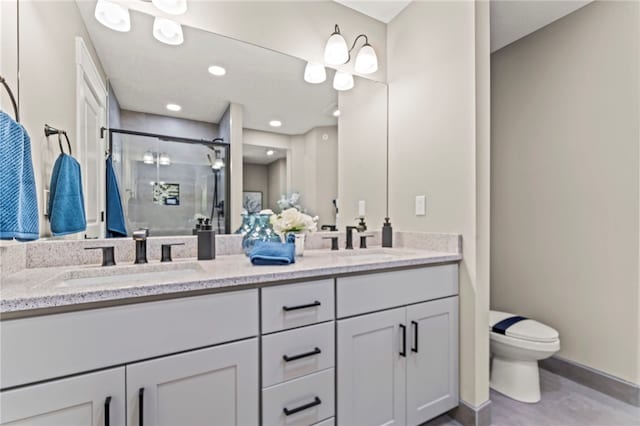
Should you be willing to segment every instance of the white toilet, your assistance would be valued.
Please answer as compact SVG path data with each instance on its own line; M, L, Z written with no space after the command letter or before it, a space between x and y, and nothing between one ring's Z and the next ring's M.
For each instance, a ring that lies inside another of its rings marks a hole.
M559 334L555 329L531 319L509 320L517 315L496 311L490 311L490 349L492 357L490 384L491 388L515 400L528 403L535 403L541 400L538 364L538 360L546 359L560 350ZM502 331L493 331L496 324Z

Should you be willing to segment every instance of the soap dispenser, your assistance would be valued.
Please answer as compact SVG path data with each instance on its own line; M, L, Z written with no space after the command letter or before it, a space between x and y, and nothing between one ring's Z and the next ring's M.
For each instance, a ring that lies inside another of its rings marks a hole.
M386 217L382 229L382 247L388 247L388 248L392 247L392 242L393 238L392 233L392 228L389 217Z
M197 232L197 260L211 260L215 259L215 233L213 229L209 219L207 217L204 221Z

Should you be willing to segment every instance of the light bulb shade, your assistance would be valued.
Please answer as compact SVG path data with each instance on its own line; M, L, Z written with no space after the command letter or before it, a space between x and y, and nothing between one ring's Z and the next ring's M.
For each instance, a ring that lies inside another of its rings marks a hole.
M327 42L325 47L324 58L325 63L331 65L339 65L348 62L349 58L349 53L347 44L343 36L337 31L330 36Z
M355 72L362 74L372 74L378 70L378 62L376 53L372 46L366 43L359 51L356 58L355 63Z
M146 151L143 156L143 162L146 164L154 164L154 156L152 152L150 151Z
M167 166L171 164L170 158L168 154L164 153L159 154L159 158L158 162L160 165L164 165Z
M354 79L352 75L348 73L341 71L336 71L333 82L333 89L340 91L344 91L352 89L354 86Z
M182 44L184 40L182 28L180 24L174 21L164 18L156 17L154 21L153 30L153 36L159 41L171 45L178 45Z
M315 64L308 62L306 65L304 75L304 80L309 83L316 84L323 83L326 79L326 71L324 66L320 64Z
M168 14L175 15L179 15L184 14L187 10L187 0L152 0L152 4L157 8L162 11Z
M215 170L219 170L223 168L224 168L225 164L223 159L221 158L221 154L220 152L216 150L215 155L215 159L212 165L212 168Z
M129 10L121 5L105 0L98 0L94 14L95 18L103 25L113 30L121 32L129 32L131 27Z

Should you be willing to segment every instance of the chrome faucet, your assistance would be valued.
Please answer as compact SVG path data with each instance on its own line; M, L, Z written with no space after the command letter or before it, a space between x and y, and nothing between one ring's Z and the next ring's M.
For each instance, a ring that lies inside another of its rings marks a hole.
M135 264L147 264L147 238L149 234L149 229L140 229L133 232L133 238L136 244L135 249L136 250L135 257Z
M366 232L367 228L364 217L360 217L355 219L360 221L357 226L346 226L346 246L345 248L349 250L353 248L353 230L356 230L358 232Z

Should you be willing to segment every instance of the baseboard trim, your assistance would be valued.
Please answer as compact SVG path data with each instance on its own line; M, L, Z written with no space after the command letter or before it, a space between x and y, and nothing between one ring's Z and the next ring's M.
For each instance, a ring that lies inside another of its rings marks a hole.
M539 362L539 366L549 371L608 395L612 397L635 406L640 406L640 386L636 384L617 378L606 373L561 357L554 356Z
M490 426L491 422L491 401L489 400L485 402L478 407L474 407L462 400L459 401L459 406L446 413L464 426Z

